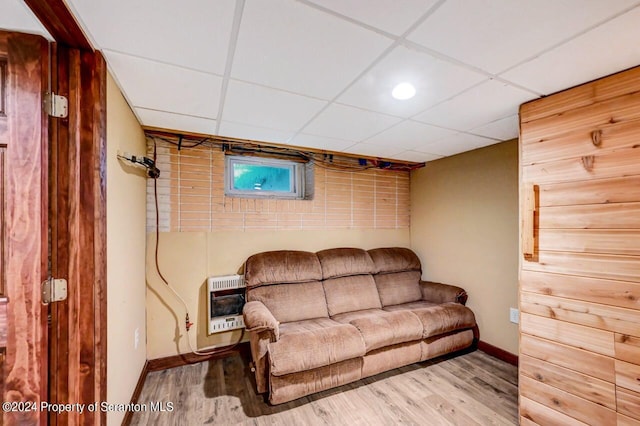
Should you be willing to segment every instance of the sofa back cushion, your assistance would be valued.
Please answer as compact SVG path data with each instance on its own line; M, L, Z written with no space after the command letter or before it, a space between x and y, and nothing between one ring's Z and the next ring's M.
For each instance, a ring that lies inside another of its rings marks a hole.
M422 294L419 282L421 278L421 267L420 260L414 252L406 248L395 247L393 248L384 248L369 250L368 252L375 266L376 273L374 276L380 299L383 306L393 305L421 300Z
M368 274L366 275L358 275L326 279L323 282L327 303L328 312L330 316L336 315L342 313L375 308L380 309L382 306L374 280L372 276Z
M391 248L380 248L367 251L375 265L375 273L387 273L407 271L421 271L421 264L419 259L415 253L410 249L398 247Z
M322 280L322 271L318 257L314 253L302 251L282 250L276 251L263 252L250 256L245 263L245 283L248 289L254 287L276 284L289 283L299 283L317 281Z
M337 248L333 249L323 250L316 253L321 266L323 279L335 278L340 277L358 275L371 274L375 272L375 265L369 254L365 250L354 248Z
M419 283L421 276L420 271L407 271L401 272L382 274L378 274L374 276L382 306L387 306L417 301L422 299L422 293Z
M317 318L328 317L328 312L322 283L318 281L312 282L279 284L269 285L251 288L247 288L247 301L259 301L263 303L279 322L285 322L298 321Z
M322 270L317 256L313 253L302 251L287 251L283 250L258 253L248 258L245 264L245 283L247 287L247 301L261 300L279 322L289 322L328 316L326 301L322 284Z
M382 307L375 283L371 274L375 271L375 265L368 253L364 250L356 248L337 248L320 251L317 255L321 265L323 277L323 283L330 317L345 312Z

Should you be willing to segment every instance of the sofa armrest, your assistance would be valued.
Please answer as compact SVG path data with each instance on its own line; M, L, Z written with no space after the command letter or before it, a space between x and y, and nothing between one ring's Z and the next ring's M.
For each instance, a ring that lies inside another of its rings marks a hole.
M273 341L277 341L279 338L279 323L265 305L259 301L252 301L245 304L243 308L243 314L246 330L249 332L254 332L259 333L267 330L271 332Z
M456 286L445 284L426 281L420 281L420 283L423 299L424 300L437 303L454 302L465 305L467 300L468 296L465 290Z
M246 329L249 333L251 350L253 361L253 370L255 374L257 389L259 393L264 393L268 391L268 361L269 343L279 340L279 324L273 315L263 303L258 301L252 301L245 304L243 310L243 316Z

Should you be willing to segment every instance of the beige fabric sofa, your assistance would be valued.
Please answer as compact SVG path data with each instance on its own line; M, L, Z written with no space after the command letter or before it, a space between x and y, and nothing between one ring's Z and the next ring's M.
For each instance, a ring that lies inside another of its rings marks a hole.
M242 310L249 335L258 393L269 392L269 401L273 404L283 403L313 393L348 383L392 369L466 348L473 344L477 328L473 312L463 305L468 297L463 289L450 285L421 281L421 264L415 253L405 248L383 248L366 251L353 248L337 248L314 253L299 251L276 251L260 253L250 257L245 263L245 279L247 287L247 302Z

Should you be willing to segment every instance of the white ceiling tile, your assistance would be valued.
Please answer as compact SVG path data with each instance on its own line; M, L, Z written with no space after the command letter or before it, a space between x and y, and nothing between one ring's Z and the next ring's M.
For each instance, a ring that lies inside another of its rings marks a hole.
M459 133L438 141L415 148L415 151L446 156L452 155L497 143L498 141L479 136L463 133Z
M316 118L304 129L304 133L359 142L370 137L379 132L386 129L402 120L396 117L380 114L342 105L332 104Z
M398 46L394 50L362 77L342 95L336 101L393 115L404 117L409 117L474 85L487 78L484 75L436 58L425 53L409 49L403 46ZM391 96L392 89L398 84L403 82L410 82L416 89L416 94L413 98L406 100L397 100Z
M406 120L366 140L367 144L392 146L398 149L409 150L426 143L433 142L456 133L455 131L425 124L410 120Z
M0 28L4 30L20 32L41 35L50 40L53 40L49 33L22 0L0 0Z
M68 0L68 3L80 18L80 22L101 48L123 52L143 57L222 75L224 72L235 7L235 0L191 0L187 3L171 0L93 0L89 1L77 0Z
M251 140L253 141L277 143L285 143L293 136L294 132L288 131L290 132L262 127L254 126L226 121L222 120L220 126L218 135L227 137Z
M115 77L125 93L132 106L196 116L206 118L216 118L219 106L220 91L222 79L218 76L142 59L109 51L104 51L107 61L112 70Z
M413 119L426 123L463 131L512 115L518 112L519 105L524 102L536 97L531 93L495 80L489 80L449 100L413 117Z
M230 80L226 96L222 117L223 121L229 121L268 128L292 131L297 131L328 103L327 102L312 98L252 84Z
M292 145L302 147L331 151L341 151L349 147L354 145L354 141L349 141L338 139L300 133L288 142Z
M436 0L403 0L399 1L379 0L355 0L350 1L338 0L311 0L311 2L348 17L396 35L401 35L422 15L428 11L436 2Z
M338 0L191 0L187 3L170 0L66 0L87 35L106 56L110 69L143 125L185 132L216 134L237 138L414 161L428 161L518 136L518 106L523 102L640 64L640 6L616 18L612 18L637 4L640 0L351 0L347 2ZM0 27L36 33L45 31L21 0L0 0ZM223 76L229 51L235 47L230 32L239 18L240 29L223 107L219 112ZM409 79L419 89L415 98L402 103L389 96L394 85ZM434 11L409 37L411 41L396 47L378 61L381 54L393 44L395 36L404 33L428 10ZM489 79L484 71L498 74L512 85ZM235 15L242 5L243 16ZM336 102L325 106L340 94Z
M640 64L640 8L637 8L583 35L507 72L502 76L506 79L531 88L541 93L548 94L596 79Z
M411 40L467 63L493 73L499 73L544 50L610 17L632 5L637 0L518 0L449 0L407 37Z
M469 132L479 135L501 140L504 141L519 137L519 118L517 114L511 116L485 124L471 130Z
M150 110L142 108L135 108L136 115L139 117L143 126L151 127L170 130L214 135L216 126L216 120L177 114L160 111Z
M298 2L281 0L251 1L245 4L232 72L232 77L298 93L326 99L331 99L341 91L392 43L390 39Z
M418 162L426 162L436 160L444 157L443 155L439 155L435 154L419 152L410 150L399 153L393 156L394 159L405 161Z
M398 149L392 146L387 146L375 145L364 143L359 143L342 151L342 152L367 156L383 158L391 158L391 156L398 153L400 151Z

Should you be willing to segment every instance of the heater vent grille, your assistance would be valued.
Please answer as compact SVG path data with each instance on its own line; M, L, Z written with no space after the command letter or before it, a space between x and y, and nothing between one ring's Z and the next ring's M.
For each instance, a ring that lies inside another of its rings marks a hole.
M208 277L208 288L210 292L242 288L245 288L244 275L228 275L224 276Z
M218 333L237 329L244 328L244 323L242 315L242 307L244 304L244 296L245 284L243 275L228 275L224 276L216 276L207 278L208 294L208 305L209 319L208 330L209 334Z
M237 329L244 328L244 323L242 315L234 315L236 316L221 317L217 317L211 318L209 326L210 330L210 334L226 331Z

